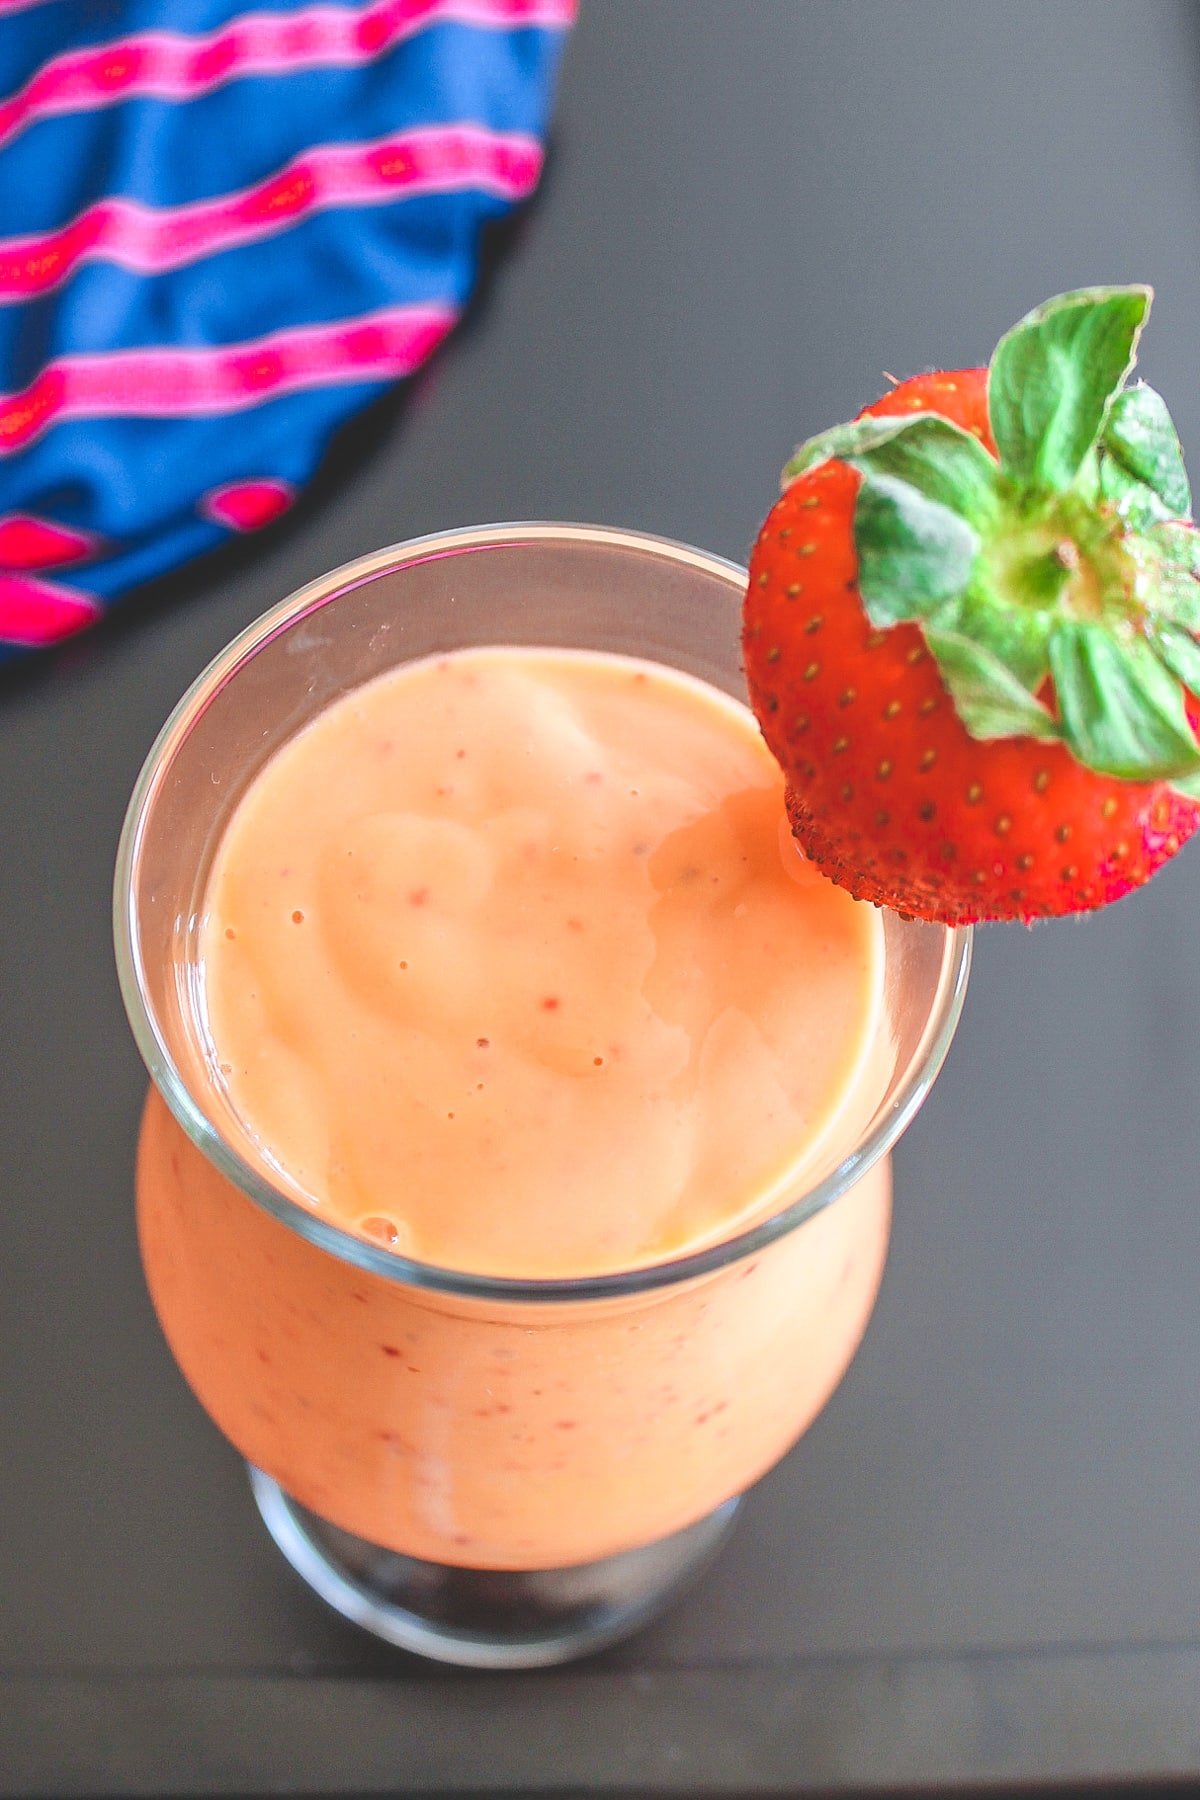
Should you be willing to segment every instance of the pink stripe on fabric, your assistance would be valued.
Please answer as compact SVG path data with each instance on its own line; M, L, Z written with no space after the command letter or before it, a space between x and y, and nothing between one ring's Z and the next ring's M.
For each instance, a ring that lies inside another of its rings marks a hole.
M0 397L0 456L21 450L55 424L74 419L119 416L166 418L233 413L296 391L327 385L385 381L412 373L440 343L458 316L450 306L407 305L328 324L290 328L242 344L198 349L148 348L64 357L47 366L23 393Z
M435 24L451 22L489 28L564 27L573 21L577 0L374 0L365 7L317 5L288 13L246 12L205 36L191 36L165 31L148 31L82 50L68 51L47 61L22 88L0 104L0 145L39 119L116 104L136 97L191 100L235 78L365 64L385 54L399 42Z
M278 478L267 477L256 480L228 483L205 494L199 502L199 511L214 521L238 532L249 532L261 529L288 511L295 502L296 490L292 484Z
M424 194L477 187L506 200L521 200L535 188L544 159L539 141L524 134L502 134L467 124L425 128L366 144L327 144L307 150L265 181L242 191L170 209L156 209L123 199L102 200L55 233L0 240L0 304L25 300L59 286L86 260L103 259L140 273L159 273L274 234L319 210L367 205Z
M25 575L19 576L0 575L0 639L32 647L52 644L88 626L100 616L102 608L92 595Z
M94 551L97 539L91 534L28 514L11 514L0 519L0 571L27 571L62 566L87 559Z

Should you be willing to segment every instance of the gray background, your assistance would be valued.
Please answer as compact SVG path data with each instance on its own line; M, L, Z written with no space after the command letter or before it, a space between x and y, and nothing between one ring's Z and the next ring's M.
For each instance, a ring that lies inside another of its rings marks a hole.
M1200 460L1200 9L1159 0L588 0L566 59L552 160L540 198L500 254L467 324L405 396L385 401L339 443L314 491L281 527L135 598L88 640L0 682L0 1783L4 1793L503 1791L731 1792L1200 1774L1200 1039L1200 852L1188 851L1145 892L1090 922L982 931L965 1018L945 1074L898 1156L895 1242L876 1316L846 1382L800 1447L754 1493L721 1564L671 1618L623 1649L565 1675L485 1680L428 1670L341 1624L290 1575L259 1527L239 1464L191 1399L158 1336L136 1263L129 1176L144 1077L121 1013L109 946L109 879L125 797L160 722L185 685L235 630L302 581L377 545L452 524L540 515L640 526L743 560L793 442L874 398L891 372L983 362L1002 330L1048 294L1095 281L1151 280L1158 292L1141 371L1167 394L1193 465Z

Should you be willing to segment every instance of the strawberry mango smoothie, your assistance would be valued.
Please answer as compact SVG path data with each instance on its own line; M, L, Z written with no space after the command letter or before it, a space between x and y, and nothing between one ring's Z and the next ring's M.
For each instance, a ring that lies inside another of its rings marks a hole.
M698 681L660 666L597 653L490 648L405 665L337 700L272 756L232 813L207 880L199 956L210 1079L241 1139L238 1152L320 1219L421 1263L490 1278L537 1281L620 1275L715 1245L779 1209L831 1170L855 1142L883 1084L883 935L877 914L828 883L797 855L786 827L781 776L746 709ZM443 1294L387 1279L332 1256L254 1205L197 1150L153 1093L139 1153L139 1220L148 1281L182 1371L226 1435L300 1503L371 1542L433 1561L496 1569L551 1567L602 1558L689 1525L763 1474L818 1412L855 1350L873 1303L886 1249L890 1188L885 1160L827 1209L757 1253L675 1286L571 1302Z

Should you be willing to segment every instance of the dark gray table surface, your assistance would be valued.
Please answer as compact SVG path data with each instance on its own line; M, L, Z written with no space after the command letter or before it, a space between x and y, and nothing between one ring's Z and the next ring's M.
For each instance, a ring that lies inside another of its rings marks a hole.
M732 1793L1200 1776L1200 854L1188 851L1144 892L1091 922L982 931L965 1019L944 1076L898 1155L895 1242L876 1316L848 1378L810 1434L749 1499L737 1535L713 1573L669 1619L621 1650L562 1674L496 1678L439 1673L376 1644L323 1609L282 1564L254 1515L242 1468L186 1391L158 1334L138 1271L131 1211L131 1152L145 1080L120 1009L108 938L109 877L125 798L158 725L186 683L237 628L302 581L377 545L452 524L534 516L603 521L661 532L743 559L792 442L873 398L891 372L984 361L1000 331L1049 293L1095 281L1149 279L1159 289L1142 371L1167 393L1200 474L1200 9L1163 0L587 0L565 67L553 156L541 198L501 251L470 320L407 395L386 401L339 443L313 495L263 539L161 584L89 639L0 684L0 1788L5 1795L451 1792Z

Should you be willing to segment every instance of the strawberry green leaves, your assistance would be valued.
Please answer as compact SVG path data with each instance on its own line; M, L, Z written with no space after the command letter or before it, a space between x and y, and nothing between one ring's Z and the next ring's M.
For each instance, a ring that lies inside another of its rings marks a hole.
M1171 625L1160 626L1154 631L1151 641L1158 658L1192 693L1200 695L1200 646L1190 632Z
M1179 442L1164 400L1145 384L1127 385L1152 296L1147 286L1080 289L1039 306L1001 339L988 369L988 418L998 455L935 411L872 413L802 444L784 473L784 484L831 457L847 463L861 475L853 523L862 607L877 630L908 622L919 625L964 726L977 739L1013 736L1061 739L1080 762L1097 772L1132 781L1169 780L1200 792L1200 751L1189 721L1184 693L1200 693L1200 536L1188 522L1191 498Z
M931 628L924 633L958 713L972 736L982 740L1013 736L1057 738L1060 732L1052 716L997 655L970 636Z
M895 418L866 415L826 430L799 446L781 472L781 490L785 490L797 477L808 469L833 458L848 461L909 429L916 423L936 419L936 414L922 413Z
M867 615L877 628L886 628L902 620L927 616L943 602L961 595L969 581L979 545L978 535L958 513L932 499L907 482L890 476L871 473L860 488L855 515L855 538L859 561L859 588Z
M1151 291L1146 287L1085 290L1057 297L1032 312L1000 340L989 367L989 417L1003 470L1027 489L1056 492L1070 485L1099 434L1110 401L1121 387L1133 366L1138 339L1150 307Z
M1165 622L1177 625L1192 633L1200 631L1200 534L1190 525L1172 520L1157 523L1148 531L1129 540L1129 548L1135 559L1137 588L1146 611L1148 628L1153 629Z
M800 447L783 472L784 485L808 468L835 456L868 475L891 476L912 486L928 499L953 510L978 529L999 518L1009 492L996 463L976 438L948 420L931 412L897 417L867 416L819 435Z
M1064 622L1055 629L1049 644L1050 663L1065 741L1079 761L1095 771L1137 781L1168 779L1200 770L1200 755L1187 721L1180 687L1146 640L1134 636L1123 642L1099 624Z
M1148 538L1162 558L1177 572L1200 578L1200 532L1191 523L1176 519L1159 523L1148 533Z
M1140 384L1115 394L1099 439L1101 490L1135 529L1143 529L1157 521L1188 515L1191 505L1190 490L1178 437L1164 401L1153 388Z

